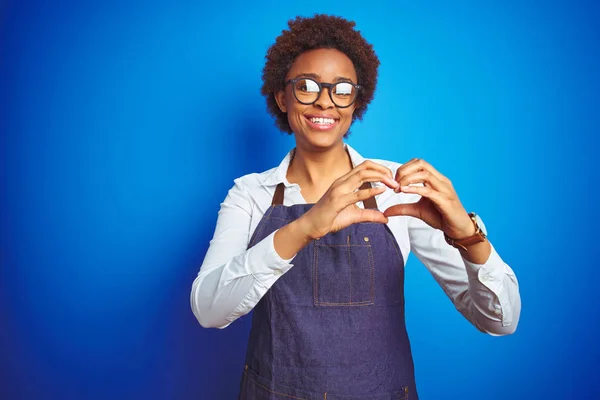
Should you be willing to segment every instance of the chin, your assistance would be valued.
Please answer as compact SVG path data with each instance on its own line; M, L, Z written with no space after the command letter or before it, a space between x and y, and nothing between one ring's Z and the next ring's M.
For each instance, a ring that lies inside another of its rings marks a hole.
M304 147L311 149L315 151L322 151L327 150L337 145L343 141L343 135L338 135L334 136L330 135L325 135L321 133L315 133L317 134L303 135L301 140ZM296 139L297 144L299 144L298 135Z

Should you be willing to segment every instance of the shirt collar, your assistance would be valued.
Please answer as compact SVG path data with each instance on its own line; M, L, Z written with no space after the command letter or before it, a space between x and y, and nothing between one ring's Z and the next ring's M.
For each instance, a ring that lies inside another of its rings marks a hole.
M295 150L294 148L286 155L279 165L269 173L267 173L262 182L262 186L267 186L276 185L283 182L285 186L290 186L290 183L288 182L286 177L288 168L293 154ZM353 168L365 161L365 159L355 150L352 147L345 143L344 145L350 157Z

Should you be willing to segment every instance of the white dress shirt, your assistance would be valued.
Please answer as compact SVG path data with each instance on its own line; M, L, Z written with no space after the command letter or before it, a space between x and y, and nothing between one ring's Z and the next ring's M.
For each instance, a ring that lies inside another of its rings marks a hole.
M253 233L272 201L276 186L283 181L285 186L284 205L305 204L299 185L288 183L286 176L291 157L291 150L278 167L259 173L249 174L234 180L235 185L230 189L219 211L215 232L198 275L193 283L191 291L191 306L194 314L203 327L224 328L241 316L249 313L275 282L292 267L294 258L282 259L275 250L273 240L274 232L248 250L247 247ZM481 331L494 335L512 334L516 328L520 314L521 304L517 278L512 270L501 258L493 247L486 264L475 264L463 259L459 251L446 243L442 231L433 228L417 218L405 216L394 216L389 218L388 225L399 245L405 262L411 250L430 272L460 313ZM383 211L394 204L418 202L419 195L402 193L398 194L389 189L375 197L379 210ZM353 166L357 166L366 160L346 144ZM401 164L383 160L371 160L390 169L394 175Z

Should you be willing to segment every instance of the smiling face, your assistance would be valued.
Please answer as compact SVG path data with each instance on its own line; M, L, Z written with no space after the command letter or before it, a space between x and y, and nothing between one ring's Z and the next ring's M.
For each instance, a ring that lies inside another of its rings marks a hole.
M329 89L324 88L317 101L309 105L302 104L294 97L292 84L287 84L284 90L275 94L275 98L281 111L287 113L287 118L296 138L296 146L311 151L322 151L341 144L344 136L351 125L353 113L356 108L356 102L349 107L345 108L336 107L329 94ZM285 80L301 77L307 77L319 82L329 83L346 82L357 83L357 75L352 61L343 53L335 49L317 49L306 51L297 57L287 74Z

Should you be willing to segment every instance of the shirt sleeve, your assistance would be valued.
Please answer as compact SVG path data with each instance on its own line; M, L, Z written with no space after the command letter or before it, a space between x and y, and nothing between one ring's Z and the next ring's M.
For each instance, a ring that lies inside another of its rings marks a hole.
M442 231L433 228L419 219L410 217L408 225L411 249L417 257L427 268L446 294L452 301L459 312L481 331L493 335L506 335L514 332L520 316L521 304L518 282L513 270L503 261L493 246L488 260L483 264L475 264L463 259L459 251L446 243Z
M293 266L292 259L286 260L281 258L275 250L273 240L276 231L266 237L251 248L247 249L252 232L250 232L252 219L252 199L238 178L234 186L228 193L219 210L215 231L199 273L192 285L190 300L192 310L200 324L204 327L224 328L236 319L250 312L271 286L286 272Z

